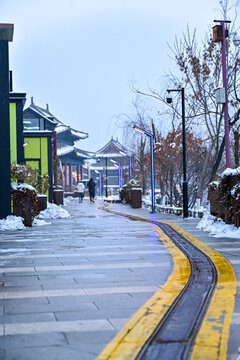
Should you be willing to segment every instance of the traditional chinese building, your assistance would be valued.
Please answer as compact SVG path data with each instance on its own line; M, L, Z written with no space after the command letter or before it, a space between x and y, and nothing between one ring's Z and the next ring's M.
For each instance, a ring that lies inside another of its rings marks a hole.
M89 173L89 177L93 177L97 185L97 194L102 193L102 195L106 195L106 187L108 195L114 195L118 193L119 189L126 183L130 180L131 169L130 165L131 163L131 159L130 155L125 157L124 154L129 154L127 149L116 139L112 137L110 141L104 146L96 152L94 156L89 163L89 167L88 171ZM101 185L101 191L99 190Z
M45 109L35 104L32 96L30 105L23 113L23 123L25 132L36 132L34 131L42 132L49 131L53 132L56 131L56 155L60 161L63 178L63 185L66 191L73 191L76 184L83 176L83 172L82 168L84 161L91 156L85 151L80 149L76 143L80 140L86 139L89 135L87 133L74 129L66 125L51 113L47 104Z

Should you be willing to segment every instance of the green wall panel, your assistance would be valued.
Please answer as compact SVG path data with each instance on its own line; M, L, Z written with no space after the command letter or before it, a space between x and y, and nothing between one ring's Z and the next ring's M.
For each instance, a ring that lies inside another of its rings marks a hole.
M35 169L39 170L39 160L27 160L26 163L28 165L30 165L33 170L37 170Z
M16 103L10 103L10 159L11 163L17 162L17 130L16 111Z
M41 170L42 174L44 174L48 173L48 139L46 138L41 138Z
M28 140L29 144L24 148L24 155L25 159L33 159L35 158L40 159L41 152L40 143L40 138L26 138L28 137L24 138L24 142L27 142Z
M36 169L40 170L42 175L49 174L50 178L50 184L52 187L52 166L51 159L52 161L51 152L51 137L47 136L43 136L40 134L34 133L34 135L29 133L29 136L24 137L24 142L28 141L28 145L25 146L24 151L24 156L26 164L30 165L33 169L38 168ZM48 201L52 201L52 188L49 189L51 190L47 192L47 197Z

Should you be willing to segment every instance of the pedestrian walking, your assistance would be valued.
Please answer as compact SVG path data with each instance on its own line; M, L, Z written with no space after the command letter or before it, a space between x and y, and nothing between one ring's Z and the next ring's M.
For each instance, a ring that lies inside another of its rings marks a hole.
M95 187L96 185L93 179L94 178L90 178L89 182L87 184L89 190L90 202L94 202L95 194Z
M77 189L79 198L79 202L82 202L84 197L85 186L84 186L83 182L80 181L77 185Z

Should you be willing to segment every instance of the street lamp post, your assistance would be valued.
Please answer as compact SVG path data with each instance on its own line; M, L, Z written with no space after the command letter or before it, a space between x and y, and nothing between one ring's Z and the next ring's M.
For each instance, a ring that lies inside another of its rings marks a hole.
M102 196L102 176L101 172L97 171L99 170L95 170L94 169L95 173L99 174L99 196Z
M133 128L137 131L150 137L151 161L151 180L152 198L152 209L151 213L155 213L155 186L154 167L154 141L153 134L135 125L134 126Z
M122 151L120 151L118 152L124 156L127 156L129 159L129 177L131 181L132 179L132 162L131 157L132 159L131 155L128 154Z
M185 93L184 88L180 88L182 89L168 89L167 91L169 95L170 93L171 92L181 92L182 108L182 145L183 175L183 217L186 218L188 217L188 188L187 177L186 172L187 174L186 154L186 145L185 124ZM168 95L167 99L167 103L171 103L172 102L172 98Z
M123 185L123 181L122 176L123 178L122 168L120 164L120 163L113 159L110 159L110 160L114 165L114 166L118 167L119 171L119 190L121 190Z
M228 107L228 92L227 75L226 54L226 37L228 36L228 32L225 28L225 23L231 23L231 21L225 20L214 20L214 22L217 22L221 24L213 27L213 41L216 42L221 42L222 46L221 45L222 57L222 71L223 83L223 87L225 91L224 115L225 125L225 145L226 159L226 163L227 167L231 167L230 158L230 150L229 129Z
M105 196L107 199L108 195L108 189L107 191L108 183L108 176L107 161L107 156L99 156L97 161L98 161L99 163L101 158L105 158Z

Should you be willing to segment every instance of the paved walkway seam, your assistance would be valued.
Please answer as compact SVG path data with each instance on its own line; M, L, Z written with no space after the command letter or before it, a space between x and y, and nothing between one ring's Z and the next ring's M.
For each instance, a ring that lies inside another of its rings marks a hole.
M156 225L152 225L159 238L172 256L174 264L172 273L169 277L168 280L159 291L158 291L139 309L110 343L106 347L97 358L97 360L118 359L135 359L146 342L150 337L167 312L169 308L173 303L187 283L191 272L191 267L187 258L177 247L165 233Z

